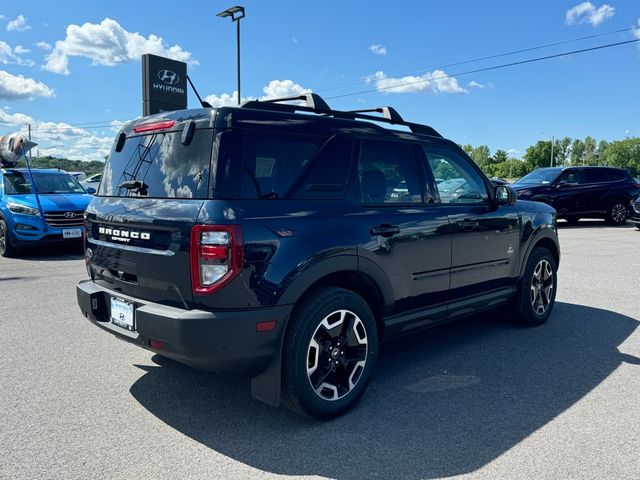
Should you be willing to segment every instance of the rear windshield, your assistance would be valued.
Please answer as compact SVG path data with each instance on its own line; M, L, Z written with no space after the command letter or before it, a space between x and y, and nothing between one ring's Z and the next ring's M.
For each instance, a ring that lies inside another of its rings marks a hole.
M65 194L74 193L83 194L87 192L78 182L75 178L68 174L63 172L43 172L33 171L33 177L39 193L44 194ZM4 173L4 190L6 195L14 195L29 194L33 193L31 182L29 178L28 173L15 171Z
M101 196L113 196L117 197L134 196L161 198L189 198L202 199L207 197L209 182L209 165L212 152L213 133L212 129L195 130L192 141L187 145L182 144L182 131L158 133L127 138L120 153L113 150L106 164L101 183L97 194Z

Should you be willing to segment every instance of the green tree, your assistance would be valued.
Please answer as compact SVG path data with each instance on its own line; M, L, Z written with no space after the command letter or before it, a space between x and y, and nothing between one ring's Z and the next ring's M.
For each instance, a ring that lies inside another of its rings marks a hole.
M598 164L603 165L608 165L605 158L604 153L606 150L609 144L606 140L601 140L598 144L597 150Z
M601 162L604 157L604 163L608 165L615 166L628 169L633 176L640 176L640 138L635 137L609 143L601 155Z
M598 163L597 152L597 144L595 139L591 136L587 136L584 141L584 147L583 165L595 165Z
M507 162L509 158L508 153L504 150L500 149L495 152L495 153L492 158L492 162L490 163L497 164Z
M572 144L571 149L571 165L582 165L584 152L585 152L585 146L583 141L579 139L575 139Z
M524 155L524 159L526 166L529 171L543 167L549 167L551 160L551 151L552 141L538 141L535 145L528 147Z
M484 165L491 163L491 156L489 147L486 145L481 145L481 146L474 148L470 154L471 158L473 159L475 163L481 167Z
M572 140L568 136L561 139L555 140L554 147L554 166L562 166L568 164L570 157L570 153Z

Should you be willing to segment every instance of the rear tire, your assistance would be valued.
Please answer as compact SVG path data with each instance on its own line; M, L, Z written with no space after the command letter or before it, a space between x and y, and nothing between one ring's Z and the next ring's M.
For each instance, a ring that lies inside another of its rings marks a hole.
M555 302L557 279L557 266L554 258L550 251L542 247L536 247L530 254L517 298L518 305L518 311L515 321L519 324L526 326L539 326L546 322L553 309Z
M4 257L10 257L14 256L17 250L12 244L8 228L6 222L0 218L0 255Z
M607 211L607 216L606 220L609 224L614 225L622 225L626 222L628 215L628 208L626 203L622 200L616 200L612 202Z
M361 297L348 290L332 287L319 290L304 302L296 311L288 328L283 353L283 404L296 413L319 419L328 419L336 417L351 409L363 395L373 374L378 352L377 325L369 306Z

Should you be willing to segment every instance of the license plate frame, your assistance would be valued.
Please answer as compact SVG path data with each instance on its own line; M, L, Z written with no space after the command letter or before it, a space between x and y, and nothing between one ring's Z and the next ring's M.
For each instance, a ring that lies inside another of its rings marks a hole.
M119 297L110 297L110 320L112 324L129 331L134 332L135 330L135 308L133 303Z
M81 238L82 236L82 229L78 228L73 228L71 229L63 229L62 232L63 239L72 239Z

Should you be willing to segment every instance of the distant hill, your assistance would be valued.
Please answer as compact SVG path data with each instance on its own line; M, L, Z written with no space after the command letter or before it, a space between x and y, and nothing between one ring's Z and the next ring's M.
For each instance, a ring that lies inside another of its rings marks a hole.
M47 156L45 157L33 157L31 164L32 168L58 168L70 172L75 172L77 171L86 173L88 176L97 173L102 172L104 167L104 161L88 161L72 160L61 158ZM26 167L26 161L22 160L18 163L18 167Z

